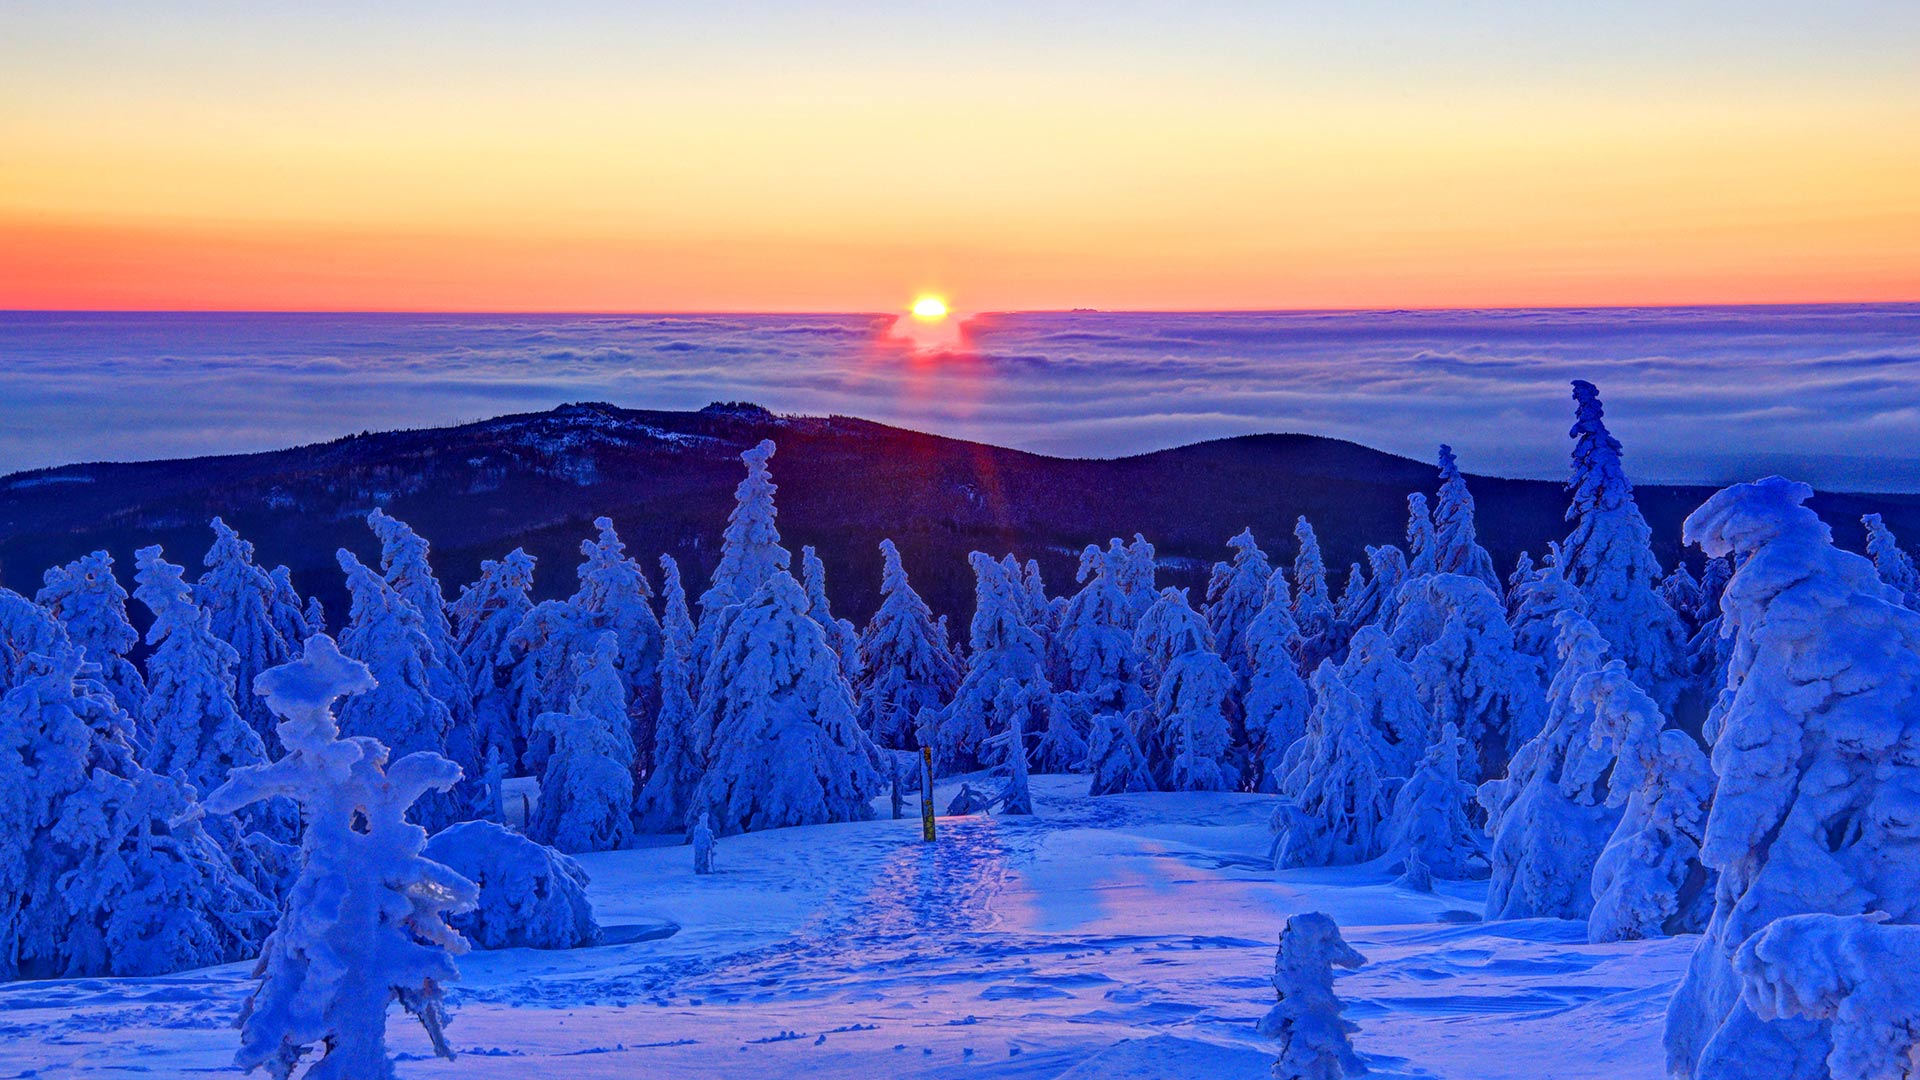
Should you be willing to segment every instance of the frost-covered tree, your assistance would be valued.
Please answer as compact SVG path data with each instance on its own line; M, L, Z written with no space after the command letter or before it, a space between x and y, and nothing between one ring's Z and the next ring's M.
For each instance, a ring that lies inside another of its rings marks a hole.
M101 668L101 679L121 709L131 716L144 716L147 692L144 678L127 656L139 642L139 635L127 618L127 594L114 575L112 557L102 549L60 567L47 570L35 600L60 621L73 645L81 649L87 660Z
M1455 723L1474 750L1466 763L1469 778L1476 781L1502 776L1516 748L1540 731L1542 706L1538 662L1517 651L1498 596L1479 579L1441 573L1423 581L1420 589L1448 616L1440 634L1414 656L1411 664L1417 688L1436 725Z
M1399 855L1407 863L1408 876L1457 880L1484 875L1486 864L1478 829L1473 826L1469 813L1475 789L1460 778L1460 760L1464 742L1453 725L1447 724L1433 740L1407 782L1395 794L1389 825L1388 851ZM1423 870L1417 872L1412 868L1416 861Z
M234 649L212 633L209 615L196 604L182 567L166 562L158 545L138 550L135 597L154 614L149 633L147 728L152 734L145 761L156 772L185 778L197 791L211 791L225 782L232 769L263 764L268 756L260 734L240 717L233 696L233 672L238 659ZM267 804L248 816L248 823L277 840L291 840L297 824L285 804Z
M976 576L976 606L971 625L972 650L965 675L938 722L935 751L943 766L956 771L969 771L986 763L982 748L985 740L1005 729L1007 720L998 713L1001 686L1009 681L1023 687L1022 706L1031 709L1053 695L1044 670L1045 644L1024 618L1023 585L1006 563L977 552L968 556Z
M1289 757L1290 770L1281 782L1280 791L1299 811L1276 847L1276 867L1353 864L1367 861L1383 853L1393 798L1383 748L1365 718L1364 704L1343 682L1331 662L1323 661L1311 678L1314 703L1306 734Z
M1682 620L1689 632L1696 631L1701 620L1703 608L1699 583L1685 564L1681 563L1661 581L1659 589L1662 597Z
M268 617L291 650L297 650L307 637L314 633L325 632L326 626L323 607L318 597L302 598L292 582L291 570L284 565L278 565L268 572L273 585L273 597L268 609Z
M859 644L862 677L857 694L862 726L880 746L895 749L917 749L914 721L922 709L942 707L960 682L960 671L945 636L944 627L934 619L930 608L912 587L896 546L889 538L879 544L883 558L882 599Z
M1341 680L1359 698L1366 723L1378 735L1388 776L1409 776L1437 731L1431 710L1423 701L1411 667L1399 657L1387 635L1377 626L1366 626L1355 635L1344 663L1339 668Z
M709 875L713 873L716 839L711 827L710 814L703 810L690 830L689 842L692 849L695 875Z
M1515 567L1506 580L1504 598L1511 621L1518 610L1521 588L1533 578L1536 567L1530 552L1523 550L1516 559Z
M1335 611L1329 592L1324 560L1314 530L1305 517L1297 518L1294 534L1299 548L1293 564L1294 616L1305 642L1303 661L1314 663L1319 659L1333 654L1325 641L1333 628Z
M1606 802L1623 814L1592 869L1593 907L1588 920L1590 941L1601 942L1653 937L1703 930L1711 903L1711 876L1700 859L1699 851L1715 782L1708 759L1689 734L1664 727L1664 718L1651 698L1631 683L1626 667L1617 660L1582 680L1577 692L1595 702L1589 738L1593 748L1613 757Z
M1410 576L1424 576L1438 572L1438 554L1435 527L1425 495L1417 492L1409 495L1407 501L1409 515L1406 531L1408 570Z
M1486 912L1488 919L1551 918L1585 919L1593 907L1592 869L1619 819L1620 811L1608 803L1611 756L1592 744L1596 703L1586 677L1599 670L1608 645L1593 625L1574 611L1560 615L1559 666L1552 682L1545 725L1515 754L1506 776L1481 786L1480 802L1487 809L1492 868Z
M988 740L996 758L994 773L1005 776L1005 784L997 799L1004 814L1029 816L1034 812L1029 784L1027 740L1024 719L1025 709L1020 699L1022 691L1018 684L1009 683L1002 686L996 712L1007 718L1007 729Z
M1128 720L1118 715L1106 714L1094 718L1088 746L1088 765L1092 776L1089 794L1097 796L1154 790L1152 777Z
M1475 503L1450 447L1442 443L1439 449L1438 463L1440 483L1433 521L1437 572L1477 578L1498 596L1503 588L1489 554L1477 541L1475 521Z
M785 570L773 573L732 616L705 669L698 701L700 724L713 733L708 768L696 793L695 805L713 811L721 834L833 821L863 820L871 816L869 801L883 789L874 765L877 753L855 718L851 693L821 629L808 615L805 593Z
M589 881L586 871L568 855L488 820L457 823L432 836L421 853L425 859L444 866L478 886L478 906L448 919L453 929L479 949L527 948L565 949L600 945L603 936L585 889Z
M0 691L13 687L43 668L45 663L35 663L34 657L49 657L69 646L70 641L64 628L48 610L12 590L0 586Z
M696 670L703 670L711 647L725 631L726 608L746 603L768 579L789 569L792 555L782 546L776 522L775 491L767 463L776 451L773 440L765 440L740 455L748 474L735 489L735 505L722 536L722 552L707 589L698 600L699 622L695 653Z
M1367 546L1367 570L1357 587L1350 587L1335 609L1339 636L1347 642L1361 626L1389 623L1394 612L1395 600L1408 575L1405 555L1396 546Z
M1248 528L1227 541L1233 551L1232 560L1214 564L1207 589L1205 613L1220 654L1234 672L1238 684L1243 688L1251 674L1244 640L1249 627L1268 601L1268 584L1274 570Z
M1513 628L1515 649L1539 661L1546 678L1550 679L1557 664L1557 648L1560 612L1571 611L1585 618L1588 607L1586 597L1567 580L1561 571L1559 550L1556 544L1552 551L1529 579L1519 584L1509 621Z
M1139 657L1134 646L1133 627L1139 617L1120 585L1127 572L1127 551L1116 538L1107 549L1089 545L1082 554L1078 578L1084 585L1065 605L1052 640L1051 684L1064 692L1078 695L1087 714L1114 712L1125 714L1145 704L1146 697L1139 683Z
M704 770L710 737L700 723L693 695L692 651L694 630L677 564L670 556L662 555L665 606L664 639L658 673L661 690L651 765L637 805L636 822L641 831L665 833L683 830Z
M394 1001L420 1020L437 1054L451 1058L443 1033L446 1016L442 986L459 978L453 960L468 944L445 920L475 905L475 883L421 854L428 832L405 817L412 804L427 791L447 792L460 779L459 766L435 752L415 752L390 763L387 747L374 737L342 738L331 707L341 695L364 694L376 686L368 667L343 655L324 634L307 639L300 659L262 674L254 687L283 720L277 730L287 754L274 763L240 769L206 800L209 811L226 814L261 800L283 795L302 804L305 824L298 877L258 963L259 983L242 1014L242 1039L235 1063L247 1071L260 1066L284 1080L310 1052L323 1054L304 1074L305 1080L389 1080L395 1075L385 1045L386 1015ZM380 580L355 560L352 577Z
M589 651L598 635L590 618L569 601L548 600L536 604L510 632L496 660L503 672L507 716L514 721L519 765L530 773L543 769L549 748L547 737L534 729L532 721L544 712L565 711L573 691L573 658Z
M628 717L618 670L618 642L612 632L603 632L578 678L571 706L566 713L543 713L535 722L551 741L552 749L541 776L539 800L526 831L533 840L570 854L618 849L631 843L634 799L633 748L625 729Z
M1198 634L1188 640L1195 646L1176 656L1158 681L1153 704L1153 729L1158 735L1150 743L1172 751L1162 771L1150 753L1149 760L1164 791L1231 791L1239 788L1241 769L1235 758L1229 710L1234 675Z
M381 571L395 596L416 610L419 627L430 647L425 669L428 689L447 711L447 729L438 749L459 764L466 775L477 776L485 761L484 741L476 729L470 678L454 640L443 591L429 564L430 544L404 523L377 508L369 513L367 523L381 543ZM402 750L422 748L402 746Z
M1905 1080L1920 1073L1920 926L1883 924L1875 915L1803 914L1776 919L1744 944L1733 960L1743 1001L1756 1017L1768 1021L1792 1017L1830 1024L1832 1048L1823 1062L1832 1080Z
M1861 520L1866 532L1866 552L1873 562L1882 581L1901 595L1903 604L1911 608L1920 606L1920 570L1916 569L1914 561L1900 546L1880 514L1872 513L1863 516Z
M1877 911L1900 926L1920 923L1920 831L1913 826L1920 783L1920 614L1904 607L1867 559L1832 547L1830 530L1803 504L1813 493L1808 486L1773 477L1718 492L1686 519L1684 538L1714 558L1733 553L1740 562L1721 603L1734 646L1726 684L1709 719L1716 790L1700 854L1719 875L1711 920L1668 1012L1668 1069L1681 1077L1809 1079L1828 1076L1825 1058L1847 1034L1825 1019L1765 1019L1741 1000L1734 956L1773 920L1803 914L1852 915Z
M1285 576L1277 571L1269 576L1266 603L1248 626L1243 641L1249 675L1244 701L1243 725L1247 735L1251 789L1268 793L1277 791L1287 751L1303 733L1311 703L1306 685L1299 673L1296 658L1301 638L1292 617L1290 591Z
M1588 598L1588 617L1610 645L1613 656L1626 663L1635 681L1669 713L1686 682L1686 632L1677 615L1658 594L1662 571L1650 547L1651 531L1639 509L1622 466L1620 443L1607 431L1597 390L1591 383L1576 379L1572 384L1577 416L1569 436L1574 439L1567 518L1575 527L1562 546L1558 565L1568 580Z
M582 563L577 570L578 588L568 602L579 614L585 644L591 651L602 633L613 633L616 643L616 666L628 717L623 738L634 746L639 762L651 759L659 691L657 668L660 662L662 630L651 605L653 593L641 564L628 557L611 520L602 516L594 521L598 538L581 543Z
M279 601L276 579L254 563L254 547L217 516L211 523L215 538L203 561L205 569L194 588L195 596L208 615L211 632L235 651L233 673L237 708L270 751L278 751L274 729L275 720L262 701L247 691L258 674L287 661L304 638L291 641L275 616Z
M1137 532L1126 548L1127 555L1126 570L1121 579L1121 587L1129 602L1136 620L1153 602L1158 595L1156 554L1154 546Z
M434 654L417 609L349 551L341 548L336 554L352 596L351 619L338 645L348 656L371 669L376 684L348 700L340 712L339 727L350 734L378 739L399 754L426 752L437 755L444 751L451 720L447 707L434 694L428 678ZM416 820L433 831L450 823L458 817L458 801L443 791L424 789L417 793Z
M301 624L307 635L326 632L327 628L324 605L317 595L308 598L302 613ZM283 579L277 572L275 578L276 584ZM276 570L285 570L283 566ZM290 582L290 576L286 579Z
M1367 959L1345 942L1332 918L1320 912L1291 915L1280 935L1272 982L1278 1002L1259 1021L1259 1034L1280 1042L1280 1053L1271 1071L1276 1080L1336 1080L1368 1071L1352 1048L1349 1036L1358 1028L1341 1016L1345 1006L1333 992L1334 968L1359 968Z
M509 653L506 645L534 605L531 599L535 559L517 547L501 560L483 560L479 579L464 587L451 609L455 646L469 679L469 696L473 705L476 744L502 761L517 760L523 735L513 713L513 699L508 687L513 670L502 661Z
M820 625L829 645L840 659L842 671L850 686L858 687L860 680L859 634L851 622L833 615L825 581L825 568L814 547L808 544L802 550L803 586L808 598L810 616Z

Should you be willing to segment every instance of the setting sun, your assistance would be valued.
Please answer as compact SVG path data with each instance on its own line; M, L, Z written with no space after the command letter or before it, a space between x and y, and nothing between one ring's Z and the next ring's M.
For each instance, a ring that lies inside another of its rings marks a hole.
M942 298L935 296L923 296L915 301L912 308L912 314L917 318L930 321L939 320L945 318L949 312L948 306Z

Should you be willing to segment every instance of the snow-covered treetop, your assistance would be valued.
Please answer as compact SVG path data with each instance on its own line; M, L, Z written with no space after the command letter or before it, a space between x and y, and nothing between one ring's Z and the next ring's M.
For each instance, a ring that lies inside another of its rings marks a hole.
M414 607L421 617L424 629L438 652L445 654L451 643L452 635L445 609L444 594L430 566L430 545L407 524L375 507L367 516L367 523L381 543L380 565L384 576L398 594Z
M1215 564L1208 584L1206 614L1222 653L1236 672L1244 678L1243 643L1247 628L1266 602L1268 585L1274 571L1249 528L1227 541L1234 553L1231 561Z
M1439 571L1479 578L1498 593L1501 587L1490 556L1477 542L1475 519L1475 503L1450 447L1443 443L1439 449L1440 488L1434 518L1436 567Z
M584 541L579 548L584 560L576 572L579 582L578 596L589 610L608 611L629 603L651 599L653 592L640 565L625 554L626 546L617 533L611 519L603 516L594 520L598 538Z
M773 440L765 440L740 455L747 468L747 475L735 489L735 505L723 534L722 553L711 580L711 585L698 601L702 611L709 614L721 607L744 602L772 575L789 569L792 555L782 546L777 524L774 498L777 488L771 479L768 464L776 449Z
M239 658L234 648L213 634L209 616L194 601L182 567L165 561L157 544L137 551L136 596L155 616L146 640L154 649L149 659L151 756L155 771L165 774L180 772L202 792L223 783L230 768L263 762L267 756L259 734L239 716L230 688Z
M1406 534L1409 575L1421 575L1434 573L1437 569L1437 545L1434 524L1428 508L1428 502L1424 494L1416 492L1409 495L1407 501L1409 516Z
M70 639L87 651L93 662L102 663L107 655L122 656L138 643L138 634L127 620L126 603L129 595L114 576L112 557L101 549L60 567L50 568L43 574L43 587L34 598L66 626Z
M681 649L690 649L694 635L694 629L682 579L677 563L670 555L664 554L659 557L663 575L662 595L663 599L663 616L661 620L665 640L670 644L678 642Z
M1297 616L1303 605L1325 606L1330 610L1331 603L1326 577L1326 568L1315 532L1305 515L1297 518L1294 534L1299 547L1293 565L1293 580Z
M1193 651L1211 651L1213 647L1212 635L1205 621L1189 604L1187 589L1169 587L1162 590L1155 602L1142 617L1136 629L1135 643L1147 670L1156 674L1166 671L1174 658Z
M282 719L278 730L283 744L290 750L320 751L338 739L338 729L332 705L342 697L363 693L377 685L367 665L341 654L332 638L319 633L306 640L300 659L264 672L255 681L253 692L266 699L269 708ZM349 766L361 757L357 751L342 757L342 767Z
M1866 550L1876 566L1884 582L1901 593L1910 607L1920 596L1920 570L1916 570L1914 560L1901 548L1880 514L1872 513L1863 516L1862 521L1867 533Z
M483 657L490 661L507 635L532 606L531 596L536 560L519 547L499 560L483 560L479 580L462 588L459 599L451 606L457 646L473 667Z

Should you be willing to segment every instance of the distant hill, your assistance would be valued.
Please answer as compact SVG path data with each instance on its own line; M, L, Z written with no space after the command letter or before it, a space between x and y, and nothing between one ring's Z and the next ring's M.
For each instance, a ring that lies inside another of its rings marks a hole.
M972 607L967 552L974 549L1039 558L1051 591L1070 591L1080 548L1116 535L1146 534L1165 560L1162 581L1204 589L1206 567L1226 554L1225 539L1249 526L1276 563L1292 560L1294 519L1303 513L1315 524L1337 588L1366 543L1402 542L1407 493L1435 490L1434 467L1339 440L1294 434L1248 435L1113 460L1060 459L914 432L851 418L782 417L750 405L716 405L695 413L639 411L590 402L449 428L369 434L268 453L135 463L77 465L0 477L0 583L31 595L44 568L105 546L129 575L135 547L156 542L195 571L211 539L207 520L220 514L256 544L262 565L288 564L301 591L321 595L335 627L343 620L345 593L332 553L343 545L370 559L378 550L361 518L378 504L427 536L450 600L480 564L520 545L539 558L538 593L555 597L572 591L579 544L599 514L612 517L629 547L657 575L657 553L679 558L694 596L704 587L742 468L736 455L762 438L774 438L780 528L789 547L818 546L838 613L863 621L877 602L880 539L897 541L918 589L963 632ZM1557 483L1471 477L1481 538L1505 575L1518 552L1566 535L1564 491ZM1920 496L1821 494L1814 503L1843 546L1860 549L1862 512L1880 511L1901 537L1920 543ZM1637 490L1664 564L1679 556L1679 521L1713 489L1643 485Z

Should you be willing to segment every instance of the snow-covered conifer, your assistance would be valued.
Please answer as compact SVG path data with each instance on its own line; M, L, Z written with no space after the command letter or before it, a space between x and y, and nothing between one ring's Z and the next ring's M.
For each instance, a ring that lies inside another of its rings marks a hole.
M324 605L318 596L308 597L303 613L303 626L308 636L328 631ZM280 580L277 576L276 582Z
M1127 545L1126 571L1121 580L1122 591L1127 597L1135 619L1152 604L1158 593L1156 552L1154 546L1137 532L1131 543Z
M1433 518L1436 571L1480 579L1498 596L1503 590L1489 553L1477 542L1475 519L1475 503L1450 447L1442 443L1439 450L1440 485Z
M1909 607L1920 607L1920 570L1916 570L1914 560L1900 546L1880 514L1870 513L1861 517L1867 535L1866 552L1873 561L1882 581L1902 595L1902 602Z
M275 620L278 598L276 580L254 563L254 547L217 516L211 523L215 538L203 561L205 569L194 588L196 598L207 613L211 632L235 651L233 674L237 709L270 750L277 748L273 717L263 702L249 692L253 679L261 673L290 659L300 640L289 640L282 626Z
M1339 666L1340 679L1358 697L1367 724L1379 737L1388 776L1408 776L1425 752L1437 729L1431 711L1422 699L1412 668L1399 656L1385 632L1375 624L1361 628L1350 644L1347 659Z
M0 586L0 693L41 672L45 666L44 662L35 662L35 657L52 657L71 644L64 627L46 608L9 589Z
M1287 751L1304 732L1310 702L1306 685L1298 671L1296 658L1300 637L1292 616L1288 583L1284 575L1276 571L1269 578L1266 603L1247 628L1243 642L1250 676L1244 699L1243 723L1249 746L1250 787L1257 791L1271 793L1277 790Z
M1410 879L1425 875L1429 883L1433 876L1454 881L1483 875L1487 866L1479 835L1468 814L1475 789L1460 778L1460 758L1464 743L1453 724L1447 724L1431 742L1409 780L1396 791L1389 826L1388 850L1402 855Z
M843 675L851 686L858 687L860 680L859 634L851 622L833 615L825 581L825 568L814 547L808 544L802 550L803 586L808 598L810 616L820 625L829 645L839 657Z
M628 716L618 670L618 643L612 631L600 633L591 660L578 675L572 703L567 713L544 713L535 722L551 741L552 750L541 776L539 801L526 829L530 838L569 854L617 849L632 840L631 819L634 804L632 746L626 728Z
M1686 519L1684 538L1716 558L1731 553L1741 560L1721 603L1734 646L1726 684L1709 719L1717 787L1701 850L1703 862L1719 873L1713 915L1668 1013L1668 1069L1681 1078L1767 1077L1801 1080L1828 1076L1824 1059L1848 1034L1826 1019L1765 1019L1740 999L1734 956L1771 921L1800 914L1856 915L1873 909L1900 926L1920 923L1920 839L1912 813L1920 786L1920 614L1904 607L1866 558L1834 549L1828 527L1803 503L1813 494L1808 486L1773 477L1718 492Z
M916 749L918 744L913 725L922 708L943 706L960 682L960 672L940 624L935 621L929 607L911 585L896 546L890 539L880 543L883 559L882 600L859 643L862 677L858 697L862 725L880 746L896 749Z
M1268 582L1273 573L1273 568L1248 528L1227 541L1234 554L1230 561L1215 564L1207 587L1205 613L1218 650L1233 671L1239 686L1244 687L1250 674L1244 643L1248 628L1268 601Z
M292 582L291 569L283 565L277 565L268 573L273 585L273 597L268 609L268 617L290 649L296 652L307 636L326 630L324 610L318 597L302 598Z
M1154 790L1151 775L1127 718L1112 714L1094 717L1088 748L1088 764L1092 774L1090 794L1095 796Z
M590 879L583 868L567 855L489 820L457 823L431 836L422 852L423 858L444 865L478 887L478 904L472 910L449 918L451 927L479 949L511 948L566 949L599 945L603 936L585 889Z
M1421 582L1421 588L1438 608L1449 613L1440 635L1420 650L1411 663L1417 688L1436 725L1455 723L1473 747L1465 769L1473 782L1501 776L1516 748L1540 731L1542 703L1538 662L1516 650L1499 597L1479 579L1441 573Z
M513 671L502 662L508 654L507 643L534 605L531 599L535 559L517 547L501 560L483 560L479 579L463 588L451 611L456 650L468 675L477 745L506 762L516 760L523 735L512 711L513 701L507 685Z
M1009 683L1002 686L996 711L1007 719L1006 729L989 740L997 758L995 773L1005 775L1006 781L998 800L1003 814L1031 816L1033 809L1028 776L1028 751L1024 715L1027 711L1020 699L1022 691L1018 684Z
M1438 572L1437 565L1438 554L1435 527L1425 495L1417 492L1409 495L1407 499L1409 514L1406 531L1408 571L1410 576L1423 576Z
M1298 810L1276 848L1276 867L1353 864L1367 861L1383 853L1392 805L1392 789L1380 740L1365 719L1364 705L1344 683L1330 661L1323 661L1310 679L1315 702L1304 737L1289 759L1290 770L1280 783L1280 791Z
M714 853L716 841L711 825L709 813L703 810L691 829L690 840L694 862L694 871L696 875L709 875L713 873Z
M1702 616L1702 598L1699 584L1685 564L1681 562L1660 584L1659 590L1662 597L1675 612L1680 615L1689 632L1697 631Z
M676 832L684 828L703 772L710 738L700 725L693 694L692 654L694 630L677 564L670 556L661 555L666 616L663 621L664 639L658 673L661 690L651 765L637 805L636 818L639 829L650 832Z
M101 667L101 679L123 711L134 717L144 716L147 691L141 672L126 657L139 642L139 635L128 620L126 602L129 595L114 576L112 557L103 549L44 573L43 587L34 599L61 622L71 643L80 648L88 661Z
M808 615L805 593L784 569L773 572L730 618L724 635L716 640L701 682L698 722L713 734L708 769L696 793L695 804L713 811L721 834L805 824L865 819L871 815L870 798L880 793L882 782L873 765L877 753L855 718L851 693L821 629Z
M1107 550L1089 545L1083 553L1078 578L1084 585L1065 605L1052 640L1051 684L1062 691L1078 695L1088 715L1106 712L1126 713L1145 704L1146 696L1139 684L1139 657L1135 650L1132 629L1138 617L1120 584L1127 572L1127 552L1116 539Z
M1577 415L1569 436L1575 440L1569 486L1570 504L1566 517L1575 524L1556 561L1565 577L1588 599L1588 617L1610 645L1614 657L1626 663L1635 681L1669 713L1686 680L1686 632L1679 618L1657 593L1662 573L1650 547L1651 532L1635 501L1632 488L1622 468L1620 443L1608 432L1595 386L1577 379L1572 383Z
M596 518L597 538L581 543L582 563L577 570L578 588L568 602L579 612L586 647L595 649L600 634L613 633L616 643L616 668L629 717L622 737L634 746L640 762L650 760L659 692L657 667L660 661L662 630L651 605L653 593L640 564L628 556L610 518Z
M1029 709L1053 695L1044 670L1044 642L1028 623L1023 612L1023 585L1006 563L977 552L968 556L976 576L976 606L971 625L972 650L966 672L953 697L942 712L936 736L936 753L945 767L961 772L977 768L985 762L983 741L1005 729L1006 719L997 712L1000 686L1011 681L1025 688L1022 700Z
M366 693L376 684L366 665L345 657L324 634L307 639L300 659L262 674L254 687L283 720L277 730L287 754L272 764L241 768L206 800L208 811L226 814L263 799L284 795L301 803L305 823L299 872L280 919L259 960L260 983L243 1012L241 1047L235 1061L243 1070L263 1066L283 1078L314 1050L324 1055L304 1074L307 1080L390 1080L394 1074L385 1046L386 1014L394 1001L420 1020L437 1054L452 1057L443 1035L446 1018L442 986L459 978L453 960L468 944L445 920L475 904L477 887L446 866L422 856L427 831L405 818L409 807L426 791L447 792L459 778L459 767L436 752L416 752L389 763L388 749L375 737L341 738L331 707L341 695ZM355 560L356 608L365 606L371 580L385 583Z
M1561 571L1559 550L1556 544L1552 551L1529 579L1519 585L1509 621L1513 629L1516 649L1540 662L1543 675L1549 680L1556 666L1559 616L1562 611L1571 611L1585 618L1587 611L1587 598L1565 578Z
M1590 941L1601 942L1652 937L1703 930L1711 903L1711 876L1700 860L1699 848L1712 798L1714 780L1709 761L1689 734L1669 728L1654 702L1631 681L1624 665L1617 660L1584 679L1578 693L1595 701L1590 737L1592 746L1614 758L1608 782L1607 805L1624 812L1592 869L1594 907L1588 919Z
M1920 1065L1920 926L1884 924L1877 915L1802 914L1776 919L1744 944L1733 960L1746 1007L1763 1022L1793 1017L1830 1024L1832 1046L1823 1063L1831 1080L1901 1080L1914 1076ZM1761 1071L1775 1064L1761 1059L1750 1063L1744 1078L1777 1075Z
M428 675L433 662L432 647L415 606L399 596L387 582L343 548L336 553L353 599L350 620L339 645L346 655L370 668L377 684L349 699L340 712L340 727L350 734L378 739L397 753L443 754L451 722L447 707L433 694ZM444 791L421 789L415 815L421 824L435 831L456 819L459 803Z
M1241 770L1234 756L1229 708L1233 685L1233 674L1211 649L1196 646L1176 656L1159 681L1153 705L1155 745L1164 745L1173 752L1164 766L1163 791L1231 791L1239 788ZM1156 767L1156 779L1161 779L1161 770ZM1158 764L1149 756L1150 767ZM1196 644L1205 645L1196 635Z
M748 474L735 489L735 505L722 536L722 551L708 588L697 601L700 612L695 655L697 669L703 669L708 652L724 631L724 609L747 602L767 579L790 568L791 555L781 544L774 498L777 488L771 479L768 462L776 450L773 440L765 440L740 455Z
M1522 587L1531 580L1535 572L1535 564L1530 552L1523 550L1516 559L1514 570L1508 575L1503 596L1511 620L1518 609Z
M429 564L430 544L404 523L377 508L369 513L367 523L381 543L381 571L394 594L416 610L420 629L431 647L426 662L427 684L433 696L441 702L448 714L447 734L438 749L453 759L467 776L477 776L485 761L484 739L477 730L470 675L456 646L443 591Z
M547 737L533 728L532 721L544 712L564 711L573 693L573 658L588 652L597 636L592 619L569 601L547 600L533 606L508 635L496 660L503 671L506 715L514 721L520 767L532 773L543 769L549 748Z
M1487 919L1552 918L1585 919L1593 907L1592 869L1621 815L1608 801L1609 755L1593 746L1592 734L1596 705L1585 677L1599 670L1608 645L1588 620L1571 611L1560 614L1559 666L1551 684L1546 721L1539 733L1516 752L1505 777L1481 785L1480 802L1488 811L1487 830L1493 838Z
M1325 914L1314 912L1290 916L1280 936L1272 983L1278 1001L1258 1023L1261 1035L1280 1041L1280 1053L1271 1070L1276 1080L1337 1080L1368 1071L1354 1051L1348 1036L1358 1028L1341 1016L1345 1006L1333 992L1334 967L1356 968L1366 963L1365 958L1344 941L1335 922Z
M1333 654L1324 641L1332 630L1335 612L1329 592L1324 561L1314 530L1305 517L1297 518L1294 534L1299 546L1293 565L1294 615L1305 643L1303 661L1317 663L1317 659Z

